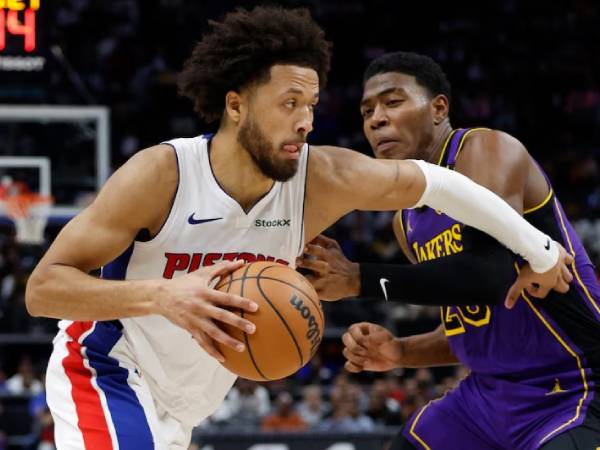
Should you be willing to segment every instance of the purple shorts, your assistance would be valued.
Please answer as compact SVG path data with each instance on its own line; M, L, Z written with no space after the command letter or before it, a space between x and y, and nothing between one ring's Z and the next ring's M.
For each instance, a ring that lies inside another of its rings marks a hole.
M582 423L585 417L587 402L581 402L583 392L572 390L561 392L550 392L547 388L547 381L536 380L532 383L507 381L473 374L461 382L459 386L440 399L431 402L416 412L405 425L401 434L419 450L445 450L449 449L472 450L535 450L561 433ZM592 390L585 394L587 400L595 394Z

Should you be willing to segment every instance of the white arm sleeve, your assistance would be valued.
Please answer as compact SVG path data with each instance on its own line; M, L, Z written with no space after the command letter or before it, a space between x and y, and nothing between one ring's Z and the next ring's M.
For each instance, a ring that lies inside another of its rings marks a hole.
M426 205L442 212L455 219L480 230L495 238L513 252L518 254L528 261L533 271L537 273L543 273L552 268L558 260L559 252L558 247L552 239L531 225L510 206L497 195L461 174L420 160L411 160L419 166L426 178L426 185L425 190L415 207Z

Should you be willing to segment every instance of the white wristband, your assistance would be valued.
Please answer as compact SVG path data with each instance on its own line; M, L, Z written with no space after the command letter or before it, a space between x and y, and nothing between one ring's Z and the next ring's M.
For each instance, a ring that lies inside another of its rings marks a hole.
M534 272L542 273L551 269L558 262L559 252L558 246L552 239L531 225L510 206L497 195L466 177L456 172L419 160L410 160L419 166L426 178L426 187L415 207L426 205L434 209L439 210L456 220L485 232L499 241L512 251L520 255L528 262Z

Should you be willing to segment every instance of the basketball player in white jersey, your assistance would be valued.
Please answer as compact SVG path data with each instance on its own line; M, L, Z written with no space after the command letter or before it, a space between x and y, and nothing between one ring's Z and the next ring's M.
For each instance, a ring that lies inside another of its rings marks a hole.
M249 300L210 289L210 281L239 267L244 261L271 260L293 265L304 244L351 210L395 210L426 204L488 233L528 260L538 275L532 280L545 288L567 289L564 250L530 225L499 198L458 174L420 162L376 160L343 148L307 146L306 139L312 128L313 112L329 66L329 44L307 11L258 7L250 12L241 10L212 25L187 62L179 81L181 92L194 100L197 112L209 121L220 121L216 135L174 140L137 153L109 179L92 205L65 226L28 280L26 299L30 314L62 319L47 372L47 400L55 421L56 444L59 450L187 449L192 427L216 410L236 378L222 366L214 341L243 351L243 344L222 332L217 323L229 323L251 334L255 326L227 309L255 310L257 306ZM90 272L102 266L102 279L89 276Z

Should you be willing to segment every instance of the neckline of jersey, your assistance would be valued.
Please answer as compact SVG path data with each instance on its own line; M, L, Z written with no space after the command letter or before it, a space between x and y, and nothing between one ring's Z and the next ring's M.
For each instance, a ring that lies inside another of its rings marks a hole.
M281 182L275 181L268 192L267 192L255 202L253 206L247 211L245 211L241 204L234 198L225 191L217 179L213 171L209 155L210 151L210 147L212 140L212 136L205 137L205 144L202 149L201 156L205 161L208 168L209 176L209 183L216 192L226 201L239 210L246 217L250 216L252 213L260 210L259 206L262 204L267 202L280 188Z

